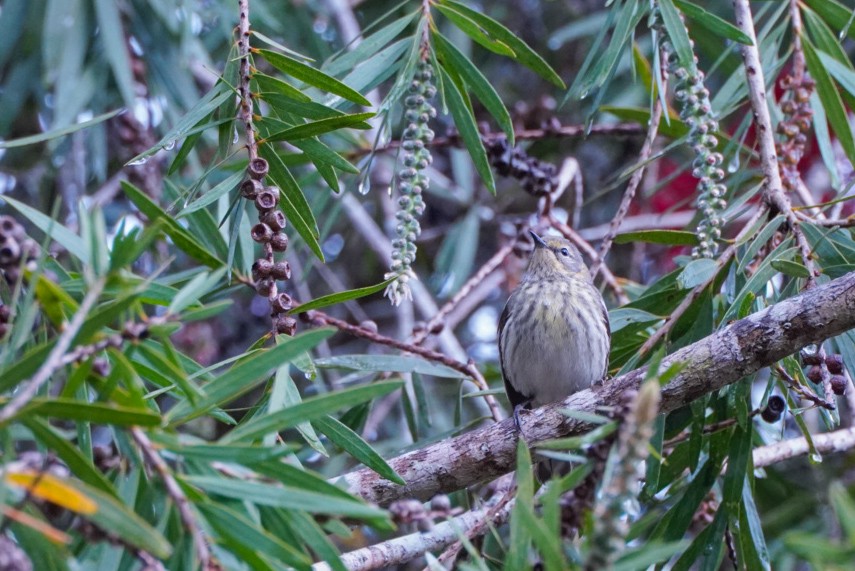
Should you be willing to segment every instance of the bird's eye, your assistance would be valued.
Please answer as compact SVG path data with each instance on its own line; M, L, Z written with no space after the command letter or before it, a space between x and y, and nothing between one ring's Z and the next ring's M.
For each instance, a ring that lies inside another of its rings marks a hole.
M560 252L563 256L568 257L569 257L569 253L570 255L568 248L565 247L560 250Z

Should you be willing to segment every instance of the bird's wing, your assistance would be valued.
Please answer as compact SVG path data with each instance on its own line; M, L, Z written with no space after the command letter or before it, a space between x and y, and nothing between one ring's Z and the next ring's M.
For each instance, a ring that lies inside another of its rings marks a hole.
M503 338L506 324L510 316L514 298L512 296L508 301L505 306L500 317L498 327L498 344L500 359L500 365L505 387L506 393L512 406L515 408L520 405L524 405L531 400L531 397L523 394L515 388L514 383L505 367L505 358L503 350Z

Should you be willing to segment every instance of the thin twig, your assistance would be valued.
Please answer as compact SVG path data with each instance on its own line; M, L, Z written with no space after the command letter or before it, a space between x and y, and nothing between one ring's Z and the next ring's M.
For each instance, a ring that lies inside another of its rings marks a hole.
M415 345L419 345L436 329L443 324L444 320L473 290L479 284L490 274L498 268L513 251L513 243L509 243L501 248L477 271L471 277L460 289L437 313L425 326L424 329L415 334L411 342Z
M238 57L240 58L238 91L240 98L239 118L243 121L247 148L249 153L250 161L258 157L258 149L253 126L253 109L252 94L250 88L251 67L249 62L250 44L249 0L238 0L239 10L239 20Z
M646 137L641 148L638 164L629 181L616 214L612 220L608 234L604 237L600 246L598 258L594 262L591 268L591 275L594 280L598 275L615 237L627 213L645 173L645 165L651 155L658 132L659 125L663 111L660 97L655 97L655 99Z
M375 343L388 346L417 355L429 360L443 364L471 378L479 390L486 391L489 387L485 379L472 361L465 363L454 359L442 353L410 343L404 342L382 335L371 329L351 324L345 321L338 319L319 311L313 310L308 312L307 318L311 321L332 326L342 331L358 337L363 338ZM488 394L483 396L489 407L494 420L498 422L503 418L497 402L492 395Z
M71 321L65 328L57 340L55 345L42 365L0 412L0 427L12 418L35 397L39 390L63 364L63 360L74 338L82 326L86 318L98 299L105 284L105 278L98 278L92 284Z
M752 451L754 467L765 467L794 457L808 454L811 449L805 437L799 437L756 448ZM831 453L847 451L855 447L855 426L831 432L811 435L811 440L816 451L822 453Z
M551 126L540 129L530 129L515 131L514 136L516 141L525 140L539 140L553 138L567 138L586 137L592 135L615 137L620 136L636 136L641 135L645 132L635 123L619 123L612 125L596 125L591 127L588 133L586 125L565 125ZM353 159L372 153L379 152L395 151L400 147L401 141L395 140L381 147L357 149L344 155L348 158ZM462 145L461 137L455 133L448 136L436 137L428 146L436 148ZM482 139L486 144L507 137L503 132L482 134Z
M131 427L130 432L134 440L140 448L147 462L153 467L160 477L168 494L175 504L182 522L193 539L200 567L204 571L218 568L211 564L209 548L199 525L191 509L189 501L181 488L171 473L166 463L154 448L150 440L143 430L138 427Z
M596 250L575 231L566 224L551 215L547 219L549 223L565 237L572 242L586 254L595 263L599 260L599 256ZM606 265L602 264L600 271L602 273L604 281L614 293L619 305L624 305L629 303L629 299L612 272Z
M774 368L775 372L780 376L789 389L799 395L802 399L807 400L813 403L817 406L831 410L835 410L835 406L827 402L817 395L803 387L780 365L776 364ZM822 366L825 368L826 376L830 377L823 359L821 359ZM828 384L828 390L831 394L830 379Z
M781 212L786 216L790 229L796 240L804 264L810 273L806 287L813 287L819 272L811 257L811 248L799 225L799 220L795 215L788 197L784 192L774 138L771 119L767 105L766 86L758 48L759 44L756 35L749 0L733 0L737 26L751 39L751 44L741 46L745 68L749 93L755 124L765 188L763 194L764 202L775 211Z

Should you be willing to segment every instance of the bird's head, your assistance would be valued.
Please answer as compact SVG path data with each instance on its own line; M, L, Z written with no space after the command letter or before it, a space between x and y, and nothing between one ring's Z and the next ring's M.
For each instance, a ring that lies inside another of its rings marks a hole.
M576 247L566 238L550 236L543 238L531 230L530 232L535 244L526 272L527 277L544 278L561 276L579 279L591 282L591 277L589 271Z

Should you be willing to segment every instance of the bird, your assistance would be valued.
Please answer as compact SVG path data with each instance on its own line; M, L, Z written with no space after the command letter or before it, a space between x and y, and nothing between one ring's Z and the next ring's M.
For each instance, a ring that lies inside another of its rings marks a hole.
M564 238L550 236L543 238L533 231L528 231L534 240L534 249L523 277L507 301L499 320L498 339L501 370L517 429L522 433L519 416L520 410L561 400L605 378L607 373L611 338L607 308L600 292L594 285L589 270L576 247Z

